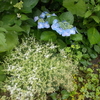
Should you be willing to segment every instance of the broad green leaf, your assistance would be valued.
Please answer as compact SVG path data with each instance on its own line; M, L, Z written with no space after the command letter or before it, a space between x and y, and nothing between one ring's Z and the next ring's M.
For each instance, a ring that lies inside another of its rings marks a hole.
M23 0L23 6L22 11L25 13L31 13L33 8L35 7L39 0Z
M50 96L52 99L53 100L57 100L57 93L52 93Z
M22 28L17 25L15 25L11 27L9 26L5 26L5 28L9 31L13 31L20 32L24 31Z
M64 0L63 2L63 6L69 10L67 11L71 11L70 12L77 15L78 16L79 16L83 17L85 13L87 8L84 0L78 0L76 4L75 1L77 0Z
M100 22L100 18L99 20L98 16L91 16L91 18L93 18L95 22L99 23Z
M74 17L72 13L70 12L66 12L62 13L59 17L61 21L64 21L65 20L71 24L73 24L74 20Z
M65 90L63 90L61 91L62 99L67 99L70 95L70 93L69 93Z
M7 51L13 49L18 43L18 35L14 32L10 32L12 33L8 32L10 33L6 34L6 45L7 43L6 49Z
M92 44L98 44L96 43L100 42L100 34L96 28L94 27L90 28L89 28L87 32L87 34L90 44L94 45Z
M94 7L94 11L100 11L100 4L98 4Z
M10 25L14 24L14 22L16 19L16 15L15 14L11 14L9 15L5 15L2 19L3 23L6 25Z
M6 45L7 47L6 40L4 33L0 33L0 52L2 52L6 51Z
M43 33L42 31L41 38L40 36L41 40L46 41L50 41L48 40L55 41L56 41L57 37L55 32L51 31L44 31Z
M98 45L94 45L94 50L98 53L100 53L100 46Z
M58 45L61 49L66 47L65 41L64 43L61 39L57 39L57 43Z
M92 13L91 9L90 11L89 9L85 14L85 18L88 18Z
M21 14L21 18L19 19L24 20L28 20L29 19L25 14Z
M29 35L30 31L30 25L27 24L27 25L22 26L22 28L25 32L26 33Z
M82 41L83 38L81 34L78 33L78 34L71 35L70 38L73 40L78 41Z
M0 28L0 32L4 32L7 33L7 30L5 28L1 27Z

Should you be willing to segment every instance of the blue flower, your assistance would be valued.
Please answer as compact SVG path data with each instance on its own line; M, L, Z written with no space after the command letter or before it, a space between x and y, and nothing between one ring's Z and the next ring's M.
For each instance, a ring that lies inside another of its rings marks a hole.
M54 12L51 16L57 16Z
M64 30L62 34L62 36L70 36L72 34L76 34L77 30L76 31L76 27L72 27L74 28Z
M39 18L40 17L36 16L34 18L34 22L36 22Z
M46 17L46 13L42 12L42 15L41 13L40 18L45 18Z
M44 23L42 22L38 22L38 27L37 25L38 29L40 29L44 28Z
M70 29L63 30L63 33L60 35L65 36L70 36L71 34L70 33Z
M47 21L45 22L38 22L38 29L49 28L50 26L48 22Z
M52 30L57 30L59 28L59 24L57 23L55 23L51 25Z
M50 26L47 20L45 23L44 21L44 28L49 28Z
M53 20L53 24L57 23L58 21L59 20L55 19Z

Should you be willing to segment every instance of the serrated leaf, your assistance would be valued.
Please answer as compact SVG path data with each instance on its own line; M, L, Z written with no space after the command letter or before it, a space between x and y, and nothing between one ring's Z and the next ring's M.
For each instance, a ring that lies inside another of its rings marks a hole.
M85 18L88 18L92 13L91 9L90 11L89 9L85 14Z
M21 14L21 18L20 19L24 21L24 20L28 20L29 19L25 14Z
M73 24L74 20L74 17L72 13L70 12L66 12L62 13L59 17L61 21L64 21L65 20L71 24Z
M93 18L95 22L99 23L100 22L100 18L99 20L98 16L91 16L91 18Z
M9 26L5 26L5 28L9 31L13 31L20 32L24 31L22 28L17 25L15 25L11 27Z
M30 25L26 25L22 26L22 28L29 36L30 30Z
M12 32L7 34L6 35L6 45L7 43L6 49L7 51L13 49L18 43L18 35L16 33Z
M44 41L50 41L48 40L55 41L56 41L57 37L55 33L56 32L49 31L46 31L42 32L40 39Z
M7 33L7 30L5 28L1 27L0 28L0 32L4 32Z
M98 31L95 27L91 27L93 28L89 28L87 32L87 34L90 44L92 44L92 45L97 43L100 42L100 35Z
M9 15L5 15L2 19L3 23L6 25L10 25L14 24L14 22L16 19L16 15L15 14L11 14Z
M70 38L73 40L78 41L82 41L83 38L81 34L78 33L78 34L71 35Z
M63 2L63 6L69 10L67 11L71 11L70 12L79 16L83 17L86 11L87 7L84 0L78 0L76 4L75 2L74 4L75 0L64 0Z
M33 8L35 7L39 0L23 0L23 5L22 12L27 13L31 13Z

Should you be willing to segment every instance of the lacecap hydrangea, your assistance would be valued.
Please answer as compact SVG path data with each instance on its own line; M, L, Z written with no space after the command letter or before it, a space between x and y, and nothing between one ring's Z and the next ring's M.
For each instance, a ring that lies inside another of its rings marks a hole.
M35 16L34 18L34 22L38 21L37 24L38 24L37 27L39 29L50 28L55 31L60 35L65 36L70 36L72 34L76 34L77 32L77 31L76 27L73 27L73 25L69 25L71 24L66 21L59 21L58 19L54 19L51 25L50 25L48 21L44 21L46 20L46 18L53 16L57 16L57 15L53 13L54 14L49 14L49 13L45 11L46 12L42 12L40 16Z

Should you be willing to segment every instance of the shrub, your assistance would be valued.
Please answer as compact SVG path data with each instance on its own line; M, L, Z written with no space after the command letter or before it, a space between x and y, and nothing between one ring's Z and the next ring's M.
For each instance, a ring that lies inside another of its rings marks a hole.
M74 84L73 73L74 75L77 71L77 64L73 62L72 63L72 58L68 57L64 50L59 50L59 52L57 52L57 46L56 46L52 43L44 43L38 42L32 37L30 38L28 38L22 39L22 44L21 44L17 47L10 53L6 56L4 61L3 65L8 76L5 82L4 89L5 89L10 92L11 98L13 100L35 100L33 99L40 100L46 100L47 97L46 96L47 93L52 93L58 90L59 90L59 88L65 89L70 92L74 90Z

